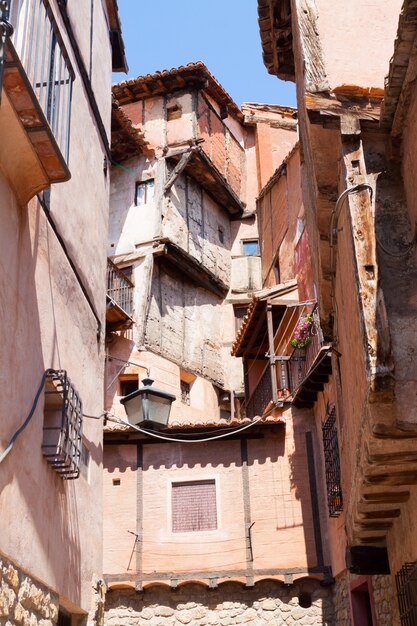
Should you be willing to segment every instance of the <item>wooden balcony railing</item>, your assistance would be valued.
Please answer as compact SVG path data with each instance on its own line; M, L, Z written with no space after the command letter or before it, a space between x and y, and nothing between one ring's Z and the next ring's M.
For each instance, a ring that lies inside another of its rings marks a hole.
M134 285L124 273L108 258L107 271L107 309L106 316L107 326L109 330L123 330L129 328L133 322L133 291Z

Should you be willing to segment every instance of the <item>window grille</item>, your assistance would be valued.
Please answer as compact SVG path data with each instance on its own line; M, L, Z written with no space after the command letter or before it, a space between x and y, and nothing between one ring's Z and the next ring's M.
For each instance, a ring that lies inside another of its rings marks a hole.
M417 626L417 561L406 563L396 575L396 583L401 625L404 626Z
M330 517L338 517L343 509L343 500L341 484L341 476L339 450L337 433L336 416L336 411L334 406L332 409L328 409L327 418L322 427L325 465L325 470L327 489L327 496L329 513Z
M82 446L82 425L83 417L82 402L77 392L71 382L65 370L50 370L45 383L45 399L43 437L42 451L48 462L63 480L77 479L80 474Z
M215 486L215 480L198 481L175 483L172 484L172 528L173 532L190 532L214 530L217 529L216 484Z

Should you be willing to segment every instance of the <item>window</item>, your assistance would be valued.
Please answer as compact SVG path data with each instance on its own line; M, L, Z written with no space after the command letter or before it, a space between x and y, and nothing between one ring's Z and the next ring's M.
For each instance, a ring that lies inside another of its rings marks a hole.
M191 387L190 383L187 382L183 380L180 381L181 393L181 402L187 405L190 405L190 393Z
M174 104L176 105L168 106L167 109L167 121L169 121L181 118L182 113L182 109L180 105L178 104Z
M216 485L214 480L201 480L203 481L181 482L172 484L172 532L191 532L215 530L217 526Z
M259 240L257 239L253 239L251 240L242 240L242 249L243 255L248 256L255 256L259 255Z
M44 417L42 451L45 458L61 478L66 480L79 478L80 470L82 451L82 429L83 415L82 402L77 392L72 384L65 370L49 370L45 385L45 394Z
M406 563L397 573L395 577L397 590L398 602L400 614L400 618L402 626L410 626L417 623L417 561Z
M181 402L189 406L191 402L191 390L194 383L196 379L195 375L181 368L179 372L180 380Z
M235 328L236 332L238 331L243 320L247 312L247 307L236 307L234 308L235 322Z
M219 226L218 229L218 238L220 243L224 244L224 231L223 227Z
M132 375L123 375L119 377L119 384L120 396L126 396L133 392L138 390L139 386L138 374Z
M335 407L332 408L328 407L327 412L327 418L322 427L325 465L325 472L327 488L327 496L329 513L330 517L338 517L343 509L343 498L342 494L339 449L338 443L336 419L336 412Z
M149 179L149 180L142 182L136 183L135 200L135 206L141 206L151 202L153 200L154 192L154 179Z

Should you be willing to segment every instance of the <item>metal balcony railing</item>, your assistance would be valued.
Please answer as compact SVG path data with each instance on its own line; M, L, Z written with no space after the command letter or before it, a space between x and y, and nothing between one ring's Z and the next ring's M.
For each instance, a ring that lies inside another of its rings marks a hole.
M60 150L66 162L68 162L69 150L72 87L74 78L74 73L48 0L12 0L9 18L14 30L11 40L29 81L35 93L42 111L49 125Z
M306 348L300 349L294 349L288 361L289 379L291 391L296 390L306 377L312 366L321 348L324 344L317 304L311 313L314 319L314 323L311 338L311 342ZM300 312L300 318L308 313L303 309Z
M130 319L133 314L133 284L123 272L108 258L107 269L107 294L111 301L115 303Z

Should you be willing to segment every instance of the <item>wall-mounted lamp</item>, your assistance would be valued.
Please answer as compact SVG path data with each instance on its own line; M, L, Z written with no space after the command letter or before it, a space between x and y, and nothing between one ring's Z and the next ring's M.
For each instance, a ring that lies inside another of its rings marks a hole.
M125 408L129 423L135 426L150 427L157 429L163 428L167 426L172 403L176 400L175 396L162 390L152 387L153 380L149 378L145 378L142 382L144 386L119 400Z

